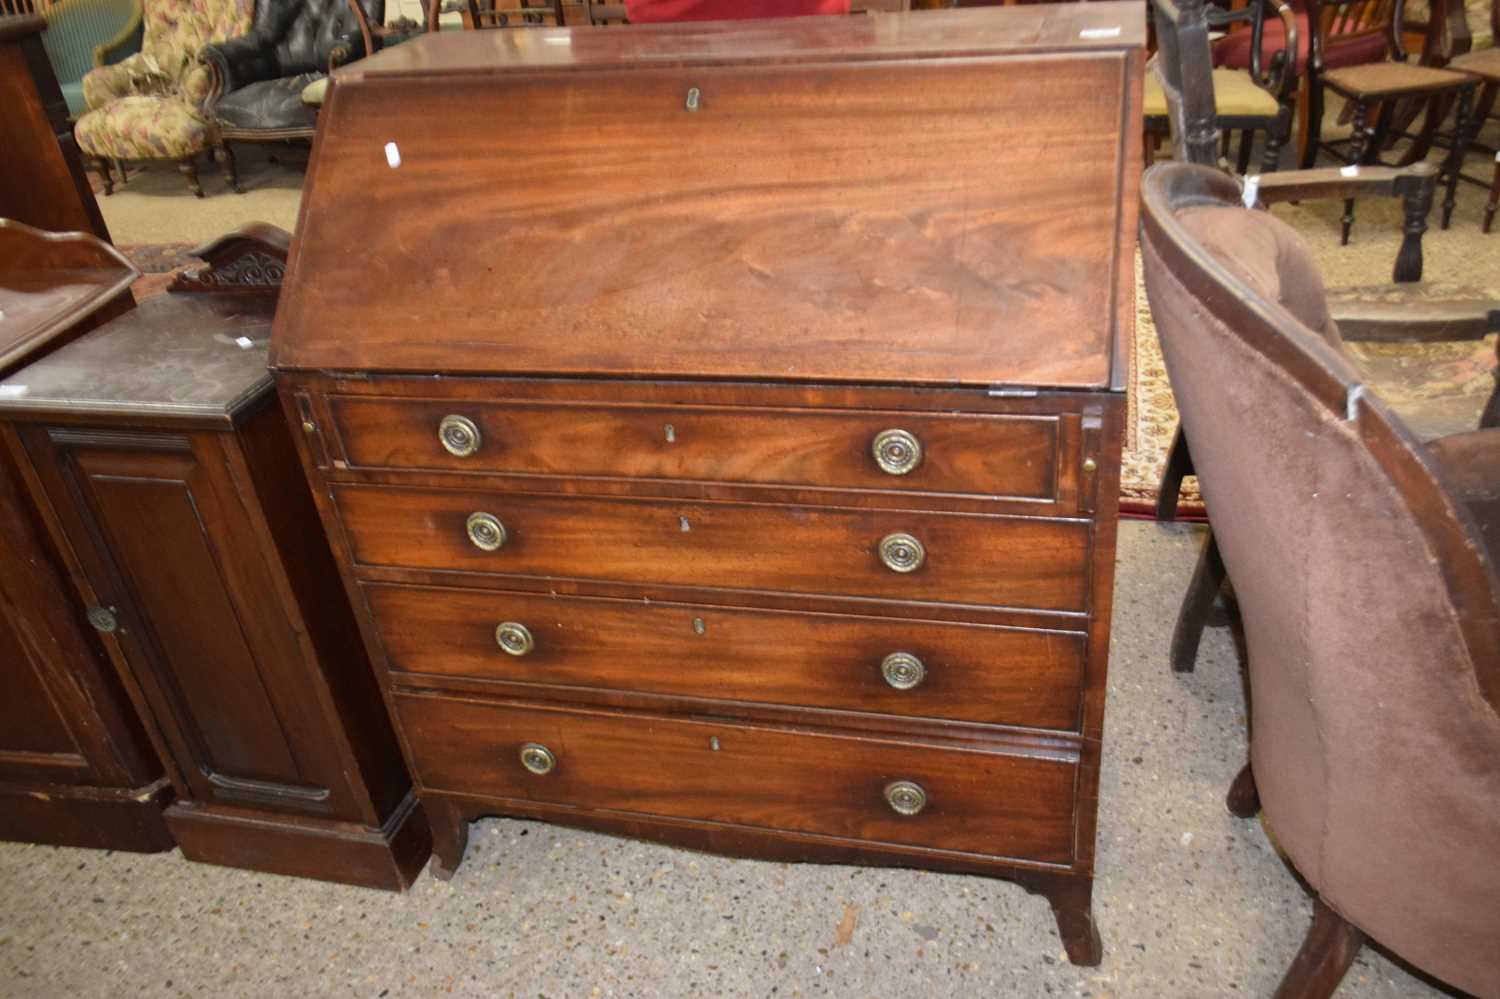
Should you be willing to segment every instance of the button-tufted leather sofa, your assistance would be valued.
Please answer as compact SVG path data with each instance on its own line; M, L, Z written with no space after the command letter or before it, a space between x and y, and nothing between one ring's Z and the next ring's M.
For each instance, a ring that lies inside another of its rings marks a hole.
M302 91L335 67L365 56L372 44L372 27L384 21L384 0L257 0L254 24L248 35L223 44L208 46L198 54L213 76L208 105L219 131L216 153L232 188L240 190L230 142L312 139L317 109L302 100Z

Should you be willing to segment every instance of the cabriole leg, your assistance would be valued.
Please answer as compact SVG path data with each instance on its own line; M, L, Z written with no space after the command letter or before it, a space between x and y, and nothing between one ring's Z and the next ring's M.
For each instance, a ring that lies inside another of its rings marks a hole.
M194 157L188 157L178 161L178 168L185 178L192 193L200 199L205 196L198 178Z

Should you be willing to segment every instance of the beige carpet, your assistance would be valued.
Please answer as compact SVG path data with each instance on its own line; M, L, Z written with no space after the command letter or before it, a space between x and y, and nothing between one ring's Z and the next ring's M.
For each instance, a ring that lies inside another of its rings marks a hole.
M1178 421L1137 264L1137 325L1128 398L1128 411L1121 493L1124 509L1146 513L1154 505L1160 476ZM1274 212L1298 231L1308 244L1330 289L1380 284L1389 281L1401 237L1401 208L1395 199L1371 199L1359 201L1350 245L1339 246L1342 202L1330 201L1275 206ZM1424 285L1463 285L1493 294L1500 309L1500 222L1488 236L1480 228L1487 192L1471 184L1460 184L1451 228L1439 230L1440 207L1435 205L1424 240ZM1184 512L1202 511L1194 479L1184 483ZM1488 175L1489 168L1478 154L1470 157L1468 173ZM1490 126L1482 137L1492 145L1500 138L1500 128ZM1493 339L1487 348L1493 358Z
M235 146L243 195L232 192L217 166L204 157L199 161L199 175L205 198L194 198L174 163L162 161L134 165L125 184L116 183L113 195L105 196L96 181L96 197L114 243L121 246L186 242L197 245L254 221L267 222L292 232L295 227L308 150L288 145L241 145Z

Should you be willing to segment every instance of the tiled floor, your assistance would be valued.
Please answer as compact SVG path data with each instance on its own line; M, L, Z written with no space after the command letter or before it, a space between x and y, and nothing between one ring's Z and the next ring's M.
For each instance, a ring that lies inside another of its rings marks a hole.
M769 996L1202 997L1270 995L1306 929L1311 907L1306 894L1275 853L1260 822L1233 819L1222 807L1223 794L1245 755L1244 703L1235 650L1226 629L1211 632L1195 675L1172 676L1164 663L1169 630L1201 536L1196 528L1127 523L1122 528L1100 822L1096 911L1106 945L1103 965L1083 970L1066 963L1046 903L1005 882L904 871L785 865L718 858L531 823L491 820L476 826L467 860L450 885L425 877L403 896L184 863L176 854L143 857L0 843L0 997L296 996ZM1338 992L1340 999L1402 999L1443 995L1367 949Z

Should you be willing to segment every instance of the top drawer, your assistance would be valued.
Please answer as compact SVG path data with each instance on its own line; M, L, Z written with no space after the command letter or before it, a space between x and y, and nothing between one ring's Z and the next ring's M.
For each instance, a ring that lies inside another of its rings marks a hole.
M350 465L358 467L409 468L544 475L620 477L968 494L1046 502L1057 498L1061 420L1056 416L914 414L909 412L631 405L501 403L332 396L329 403Z

